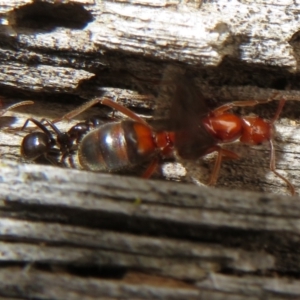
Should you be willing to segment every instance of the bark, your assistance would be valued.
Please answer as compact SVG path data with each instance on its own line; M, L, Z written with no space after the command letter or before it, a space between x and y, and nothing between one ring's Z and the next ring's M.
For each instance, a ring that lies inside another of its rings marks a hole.
M149 180L34 164L26 164L20 153L20 143L29 130L20 130L28 117L56 119L78 106L82 102L95 97L107 96L130 108L149 121L162 115L169 105L170 97L163 98L159 79L168 77L171 70L178 70L190 78L205 97L208 106L216 107L225 102L251 99L262 100L275 96L276 100L284 96L288 100L277 124L275 138L278 170L293 183L297 191L300 185L299 164L299 67L298 18L300 7L295 1L202 1L150 0L122 1L74 0L64 1L0 0L1 34L0 53L2 106L6 106L22 99L33 99L36 104L6 113L1 119L0 147L2 157L0 203L0 299L7 299L298 299L300 295L299 280L299 221L300 209L298 198L289 198L286 184L269 172L269 146L252 147L237 145L229 146L242 156L240 160L223 162L217 186L233 189L222 190L181 183ZM211 157L182 166L175 162L166 162L162 167L163 178L188 182L191 176L205 183L212 169ZM90 109L70 122L58 122L59 129L65 131L79 121L90 117L111 115L111 110L102 107ZM246 114L253 112L271 120L277 106L276 102L259 105L254 110L238 109L237 113Z

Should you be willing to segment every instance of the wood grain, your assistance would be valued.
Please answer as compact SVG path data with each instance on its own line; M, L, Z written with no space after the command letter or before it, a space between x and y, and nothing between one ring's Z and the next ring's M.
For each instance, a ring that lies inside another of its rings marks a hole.
M272 273L282 274L298 272L299 264L297 253L300 207L297 199L269 194L244 193L239 195L233 191L202 188L192 185L183 185L178 190L178 184L153 181L66 169L35 165L19 165L3 161L1 170L0 243L2 266L2 286L10 286L3 295L19 297L42 295L49 298L47 286L52 285L52 298L59 299L65 292L69 299L74 299L83 293L88 297L96 297L93 292L109 299L121 297L114 293L119 289L133 288L140 299L147 299L156 292L158 297L189 297L214 297L220 299L230 293L232 297L258 297L268 295L287 297L300 295L295 281L290 281L286 287L287 279L272 278ZM124 291L123 298L134 297ZM95 287L87 293L90 284ZM144 295L145 285L149 291ZM37 277L39 284L36 290ZM107 285L111 287L108 293Z
M91 98L106 96L130 108L149 121L158 116L170 100L162 98L160 81L169 66L179 68L193 80L211 108L235 100L266 99L275 94L288 100L285 109L277 123L275 136L278 170L292 182L299 192L299 88L299 4L295 1L244 1L220 0L216 1L80 0L18 0L10 1L0 0L0 62L1 107L26 99L34 99L35 105L17 109L1 116L0 229L0 299L276 299L299 299L299 225L300 209L298 197L289 197L286 186L268 172L269 150L264 146L251 148L238 145L229 145L241 156L241 160L224 162L217 187L228 189L209 188L183 183L189 180L193 168L204 184L211 169L211 158L183 166L175 162L165 162L158 178L179 181L151 180L42 165L26 162L20 155L20 145L24 136L32 129L20 130L27 117L56 119ZM103 107L96 107L70 121L56 124L64 132L75 123L91 116L111 116L111 111ZM254 110L242 109L235 111L243 115L254 113L266 118L272 118L277 105L276 101L268 105L259 105Z

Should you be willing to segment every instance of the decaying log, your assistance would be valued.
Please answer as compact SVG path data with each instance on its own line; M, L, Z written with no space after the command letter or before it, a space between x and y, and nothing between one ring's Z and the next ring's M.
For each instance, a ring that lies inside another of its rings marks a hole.
M247 192L238 194L233 192L165 182L158 185L157 181L72 170L38 165L18 165L2 161L1 175L0 244L2 265L0 289L3 296L27 298L78 299L81 295L85 299L103 298L112 299L152 299L158 297L169 299L255 299L259 298L282 299L300 296L299 281L282 277L283 274L296 274L300 271L298 254L300 205L296 198Z
M157 115L167 101L161 95L159 82L170 65L184 71L195 83L207 100L207 105L214 107L228 101L252 99L264 100L275 95L277 100L283 96L288 100L284 111L276 124L277 133L275 137L278 170L291 181L299 193L299 104L300 96L298 18L300 7L296 1L264 1L138 0L134 1L120 0L0 0L0 61L1 108L22 99L33 99L36 104L9 112L0 118L1 133L0 214L0 299L290 299L299 299L299 229L300 205L297 197L289 198L287 186L268 171L269 151L266 146L254 147L231 145L241 156L240 160L223 162L218 185L228 190L214 189L187 184L92 173L75 169L24 163L19 151L22 139L29 131L20 129L28 117L54 119L60 117L83 102L94 97L107 96L129 107L148 120ZM162 167L163 178L188 182L192 167L203 175L200 181L205 183L211 171L211 158L192 163L186 170L175 162L166 162ZM92 109L68 122L56 124L63 132L79 121L94 115L106 116L112 112L104 107ZM241 109L236 112L243 114L252 112L271 119L278 103L274 102L267 105L260 105L253 110Z

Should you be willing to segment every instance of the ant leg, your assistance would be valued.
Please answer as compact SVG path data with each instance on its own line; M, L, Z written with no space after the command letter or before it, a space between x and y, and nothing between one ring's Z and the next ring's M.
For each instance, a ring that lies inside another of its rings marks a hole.
M276 165L275 160L276 162L275 155L275 151L272 139L269 140L269 141L271 153L270 158L270 169L273 173L284 181L288 186L290 190L292 196L295 195L295 188L291 182L276 171Z
M55 161L55 159L50 156L46 155L44 155L44 157L51 165L56 166L57 165L57 161Z
M107 98L104 98L100 103L104 105L108 106L122 113L133 120L146 125L149 126L147 122L143 119L141 118L131 110Z
M76 167L73 156L69 156L68 158L70 167L73 169L76 169Z
M145 179L147 179L151 177L154 172L157 168L159 162L159 158L157 157L155 157L151 162L145 171L142 175L141 177Z
M213 153L211 152L217 151L217 156L212 173L210 178L208 182L208 185L215 185L217 181L217 180L220 170L222 159L226 158L231 159L239 159L239 157L236 153L229 150L224 149L219 146L214 146L208 150L206 154Z
M278 106L277 110L274 116L270 122L272 124L278 119L280 114L281 114L283 107L285 104L286 100L285 98L281 98L281 99Z
M42 123L33 118L28 118L30 119L27 119L23 126L21 130L23 131L27 126L30 121L33 123L43 131L49 138L50 139L52 140L53 139L52 134Z
M218 115L222 114L227 111L235 107L240 107L255 106L259 104L265 104L275 100L275 97L280 93L275 93L273 96L267 99L263 100L255 100L237 101L227 103L219 107L212 111L212 113Z
M53 151L51 154L46 154L45 152L44 157L49 163L50 161L50 164L56 166L58 165L58 161L57 160L54 156L54 155ZM59 153L59 149L51 149L53 150L57 150L57 156Z
M53 130L56 134L58 138L64 136L64 132L63 134L52 122L47 119L43 119L39 122L43 123L44 122L48 123L48 124Z
M281 175L276 171L276 162L275 149L273 143L272 136L269 140L270 150L270 169L273 173L284 181L288 186L290 190L291 194L291 195L295 195L295 189L293 185L292 185L290 181ZM272 124L277 120L279 116L282 111L284 105L286 101L285 98L283 98L281 99L276 112L273 118L270 123Z
M101 103L101 98L97 98L92 100L91 100L85 103L71 111L63 116L52 121L53 124L63 120L65 120L69 121L78 115L91 107L96 104Z
M14 104L10 106L5 109L4 109L0 112L0 116L4 115L7 111L11 110L20 106L26 105L30 105L35 103L34 102L30 100L25 100L27 101L22 101L18 103Z
M62 132L50 121L46 119L43 119L54 131L56 134L56 143L62 153L61 160L60 158L60 163L61 165L65 165L65 161L66 157L70 155L71 153L74 140L67 132Z
M66 159L70 154L69 152L64 152L66 153L63 153L59 162L59 164L65 167L66 165L65 161Z
M145 125L149 126L147 122L134 113L134 112L127 108L107 98L97 98L92 100L91 100L63 116L63 117L53 120L52 123L54 123L58 122L62 120L70 120L94 105L99 103L100 104L108 106L114 109L119 111L124 114L128 117L140 123L147 124Z

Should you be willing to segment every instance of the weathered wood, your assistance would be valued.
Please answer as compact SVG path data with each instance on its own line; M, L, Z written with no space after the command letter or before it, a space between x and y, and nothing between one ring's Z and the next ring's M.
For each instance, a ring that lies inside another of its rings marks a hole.
M238 188L243 190L220 190L183 184L139 179L31 164L25 165L6 161L25 162L20 156L20 144L27 131L13 130L23 125L27 117L54 119L63 115L87 99L106 95L133 109L147 119L151 120L155 106L164 106L157 82L164 73L167 65L179 65L196 82L199 89L213 106L228 101L250 99L265 99L278 92L290 100L277 125L276 144L278 170L292 181L298 191L300 186L299 167L299 132L298 128L300 89L298 69L299 53L298 30L299 4L294 1L206 1L146 1L72 0L66 1L0 0L1 25L0 72L1 93L11 99L3 99L3 106L25 99L35 99L35 105L10 112L0 119L2 129L0 137L1 155L0 190L0 295L1 299L204 299L296 299L300 298L299 283L299 229L300 206L298 198L288 198L286 186L268 173L268 149L264 147L237 147L242 160L224 162L218 183L219 187ZM164 177L184 181L188 180L185 170L170 162L163 166ZM111 111L104 108L94 108L69 123L63 122L57 124L61 130L66 130L76 122L92 115L106 115ZM209 158L202 164L192 163L205 182L211 164ZM267 118L272 117L277 102L270 105L262 105L255 112ZM9 116L17 117L8 130L4 128L11 120ZM248 192L249 190L272 191L273 194Z
M299 26L297 22L299 7L298 3L277 1L271 3L242 1L208 1L199 6L200 1L97 1L44 1L20 0L7 3L3 0L0 3L0 10L2 14L3 48L0 47L1 66L0 83L14 87L31 91L64 92L88 96L97 94L97 87L109 82L127 83L131 81L121 70L151 78L160 76L167 62L182 63L207 83L214 86L233 85L249 85L282 89L286 86L299 88L298 77L287 72L298 71L298 37ZM87 88L82 81L89 83ZM281 24L283 19L285 27Z
M181 299L186 292L187 297L221 299L231 296L243 299L254 299L265 296L283 299L300 296L299 283L280 278L272 278L273 271L279 274L299 272L299 259L297 253L299 242L299 228L300 203L294 198L265 194L245 193L238 195L232 191L202 188L192 185L184 185L179 189L176 183L160 184L156 181L91 173L73 170L34 165L18 165L2 161L1 175L0 236L1 263L14 264L14 267L1 268L0 290L4 296L48 298L50 294L49 285L53 299L59 299L64 295L70 299L75 299L84 293L86 298L100 296L110 299L132 299L133 295L124 291L128 288L135 291L137 299L154 298L153 294L168 299ZM122 297L115 292L120 288L123 292ZM89 278L78 278L84 275L86 271ZM245 274L241 279L234 274ZM52 270L46 273L44 268ZM144 295L145 288L149 291Z
M115 280L86 279L66 274L61 274L60 278L48 272L32 270L23 270L23 272L15 268L16 269L8 269L5 274L1 274L0 290L6 288L5 294L17 297L37 297L40 299L91 299L153 299L157 298L170 299L255 299L263 298L268 299L297 299L299 292L299 282L288 280L281 282L277 279L263 279L258 281L252 277L240 278L236 277L234 282L231 281L229 286L225 276L217 276L208 278L205 283L199 284L200 290L196 290L190 285L153 276L148 276L137 274L133 274L121 283ZM65 287L68 287L69 293L66 293ZM213 291L217 286L219 291Z

